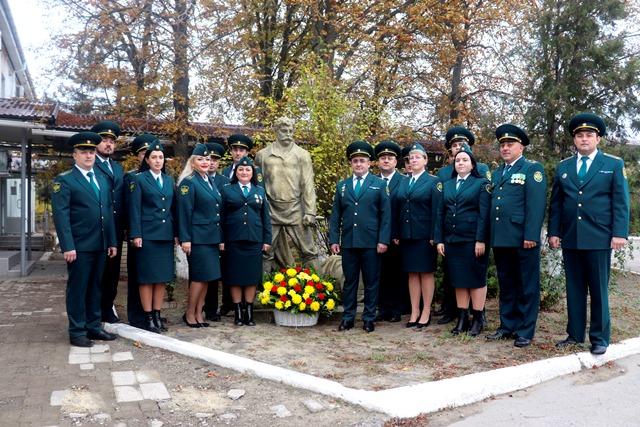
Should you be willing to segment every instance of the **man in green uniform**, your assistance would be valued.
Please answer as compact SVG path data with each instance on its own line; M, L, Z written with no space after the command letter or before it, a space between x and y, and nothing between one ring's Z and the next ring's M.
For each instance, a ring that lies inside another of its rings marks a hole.
M354 327L357 303L357 290L361 272L363 277L364 293L363 329L367 332L374 332L380 273L380 255L387 251L391 235L391 209L386 185L382 179L369 173L370 164L375 152L370 144L364 141L355 141L347 147L346 153L354 175L339 182L336 188L329 224L329 238L332 254L339 254L342 250L342 267L345 278L343 289L343 299L344 311L339 330L348 330Z
M205 298L204 312L206 320L216 321L220 321L221 317L233 309L229 288L224 286L219 279L208 283L208 289ZM222 187L230 182L229 178L222 174L218 170L220 159L225 155L224 140L221 138L212 136L208 138L206 145L211 159L208 173L212 179L218 191L221 191ZM218 288L222 287L222 303L220 307L218 305ZM225 256L223 251L220 258ZM220 264L222 268L223 263L221 259Z
M95 169L97 173L101 173L109 185L112 200L117 242L118 254L111 258L107 258L101 284L102 290L101 305L102 321L116 324L119 320L115 312L114 302L117 294L117 288L120 275L121 253L122 244L124 237L124 222L125 218L123 200L124 195L123 182L124 172L122 166L111 158L115 151L116 141L120 134L120 126L112 121L105 120L98 123L91 128L91 132L99 134L102 138L101 142L96 146L96 158Z
M454 176L453 160L464 144L466 144L470 147L474 145L475 141L475 137L473 133L463 126L454 126L447 131L445 138L445 147L449 153L448 164L438 170L437 176L443 185ZM446 324L456 319L458 314L455 292L450 282L446 269L444 269L442 287L443 285L443 299L441 309L433 314L442 316L437 323L440 324ZM487 165L483 163L477 162L477 169L481 176L491 179L491 174Z
M529 143L529 139L525 132L515 125L505 124L496 128L496 137L500 145L500 154L504 162L493 174L492 185L492 198L490 215L491 227L490 235L498 277L499 286L500 326L493 334L487 335L486 339L493 340L515 338L514 345L518 347L527 347L533 338L539 309L540 293L540 236L545 213L546 197L546 178L542 165L535 161L526 159L523 155L524 149Z
M400 251L398 245L390 245L387 251L381 257L381 265L380 282L378 298L378 314L375 320L381 321L400 322L402 313L406 311L409 299L409 293L406 273L402 271L401 266ZM400 183L407 178L397 171L396 167L401 156L401 147L392 140L385 140L377 144L374 149L377 160L377 165L380 172L380 176L386 184L390 198L390 203L392 208L391 217L392 225L396 221L394 208L395 200Z
M590 352L597 355L605 354L610 340L610 319L608 299L608 288L610 271L611 251L623 248L628 238L630 205L628 184L623 160L600 151L596 148L607 131L604 121L594 113L580 113L570 120L568 130L572 134L577 154L560 162L556 169L551 194L548 229L549 243L552 248L562 247L566 281L568 318L567 338L556 344L559 348L583 342L586 328L586 300L589 293L591 303L589 337L591 344Z
M66 303L69 328L70 343L75 346L89 347L93 345L92 339L103 340L114 340L116 336L108 333L101 328L101 291L100 282L104 268L106 255L113 257L117 254L115 228L111 195L108 183L101 175L95 173L95 146L101 142L101 136L92 132L84 132L73 135L68 142L73 148L74 166L69 170L58 175L52 182L52 203L54 223L64 258L67 263L68 277L66 296Z
M234 134L228 137L227 142L232 158L232 164L227 166L223 171L222 174L231 180L235 172L235 167L242 158L249 156L249 153L253 147L253 141L249 136L242 134ZM259 167L255 166L256 178L259 186L264 187L262 171Z

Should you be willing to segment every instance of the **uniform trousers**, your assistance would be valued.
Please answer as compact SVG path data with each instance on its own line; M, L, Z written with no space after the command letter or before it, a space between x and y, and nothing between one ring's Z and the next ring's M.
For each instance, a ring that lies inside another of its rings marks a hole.
M406 311L409 299L408 293L407 276L406 272L402 271L401 264L400 248L396 245L389 245L387 252L381 255L381 268L378 301L378 314L382 316L400 316Z
M127 318L130 325L136 327L142 328L146 319L141 303L139 291L139 285L136 278L138 277L136 259L137 250L131 243L127 243Z
M104 317L108 311L113 310L113 304L117 295L117 289L120 276L121 256L121 252L123 240L121 238L117 243L117 254L112 258L106 256L105 261L105 266L102 278L102 285L101 308Z
M540 294L540 250L539 246L529 249L513 247L494 247L493 249L500 291L499 299L500 325L499 329L527 339L533 339L539 310Z
M105 263L105 250L101 251L77 251L75 261L67 264L68 279L66 293L66 306L69 325L68 329L70 338L75 338L87 335L87 332L97 332L101 330L101 280Z
M568 335L579 342L584 342L586 323L586 312L587 294L590 294L590 319L589 336L590 342L594 345L608 346L610 341L610 329L611 325L609 312L608 289L611 260L611 250L584 250L562 249L566 281L568 318L567 331Z
M343 320L348 321L355 321L357 302L357 291L361 272L362 273L364 288L364 309L362 317L362 321L374 321L376 316L376 310L378 298L378 292L380 277L380 254L378 254L376 248L342 248L342 268L345 278L345 282L343 288L343 303L344 307Z

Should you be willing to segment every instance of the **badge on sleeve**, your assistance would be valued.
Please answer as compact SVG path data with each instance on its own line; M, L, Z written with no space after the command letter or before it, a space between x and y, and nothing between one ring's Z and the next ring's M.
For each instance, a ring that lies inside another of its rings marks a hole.
M491 180L491 173L488 169L486 172L486 178L489 180Z
M539 183L542 182L543 178L542 172L538 171L536 171L533 176L534 180L535 181Z
M491 194L492 192L492 185L490 184L486 184L485 189L487 193Z
M52 190L54 193L58 193L61 189L61 184L57 182L54 182L52 185Z
M263 182L263 177L262 173L258 173L256 177L257 181L259 182Z
M627 179L627 176L626 169L627 168L623 167L622 172L625 179Z
M438 182L436 186L436 189L440 192L442 192L443 186L441 182Z
M185 185L183 185L180 187L180 191L181 195L187 195L189 192L189 186Z
M135 190L135 182L131 182L129 185L129 189L131 193L132 192Z

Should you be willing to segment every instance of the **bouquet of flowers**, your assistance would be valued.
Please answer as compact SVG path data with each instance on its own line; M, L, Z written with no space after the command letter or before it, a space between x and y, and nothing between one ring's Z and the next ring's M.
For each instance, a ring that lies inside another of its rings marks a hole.
M271 306L280 311L288 311L292 313L303 313L311 315L319 312L329 315L334 309L338 300L338 296L334 289L334 284L329 280L321 278L313 269L296 266L281 269L265 277L263 284L263 291L258 295L263 306Z

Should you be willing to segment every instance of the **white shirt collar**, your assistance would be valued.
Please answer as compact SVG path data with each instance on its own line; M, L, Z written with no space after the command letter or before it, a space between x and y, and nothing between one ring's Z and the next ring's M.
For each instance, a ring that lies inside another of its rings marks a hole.
M391 181L396 172L395 168L388 176L386 176L381 173L381 176L384 180L385 178L389 181Z
M592 162L595 158L598 152L598 150L597 149L587 156L589 158L588 163ZM579 165L580 165L582 157L584 156L579 153L577 153L577 161Z
M161 177L162 173L161 172L157 174L155 173L150 169L149 168L149 172L150 172L154 179L155 180L157 178L163 179Z
M369 173L370 172L366 172L361 178L362 181L364 181L368 175ZM358 177L354 174L353 175L353 181L356 182Z
M465 180L469 177L471 173L470 172L468 173L464 176L462 176L458 174L457 179L458 180Z
M507 163L506 162L505 167L508 166L512 166L524 156L522 155L519 156L519 157L512 162L511 163Z
M423 173L425 173L425 170L421 171L420 173L416 174L412 174L411 177L414 178L414 182L418 180Z
M88 173L91 172L93 173L93 176L95 176L95 171L94 173L93 168L87 171L80 167L76 164L73 165L82 173L85 178L89 179L87 176Z
M251 182L250 182L245 185L241 184L239 180L238 183L238 184L242 192L242 187L245 186L247 187L248 191L252 191L251 190L252 187Z

